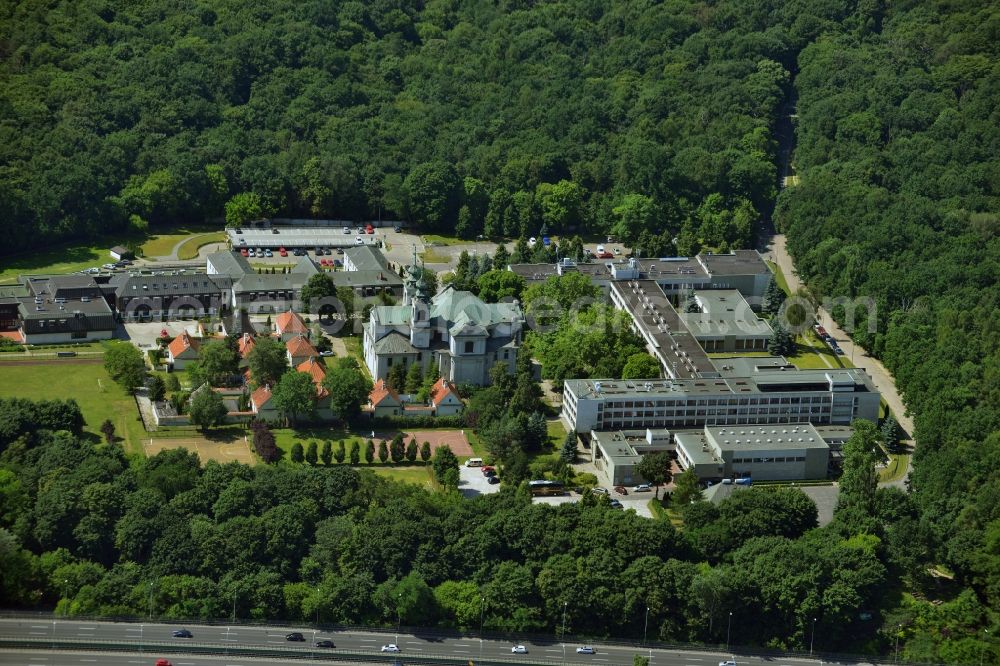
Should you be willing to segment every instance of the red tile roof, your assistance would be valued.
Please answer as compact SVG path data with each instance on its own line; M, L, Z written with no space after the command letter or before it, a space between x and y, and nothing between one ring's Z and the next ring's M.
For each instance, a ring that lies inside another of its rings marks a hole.
M238 350L241 357L245 358L255 346L255 337L248 333L244 333L241 337L238 343Z
M327 396L328 392L322 383L325 378L326 374L324 366L314 358L309 358L308 360L300 364L296 367L296 371L305 373L311 376L317 388L317 398L322 398Z
M250 399L252 405L255 411L258 411L271 399L272 395L270 388L265 385L257 389L251 394Z
M373 388L369 395L369 401L373 406L377 406L388 397L392 398L395 404L400 404L400 399L397 393L387 386L383 379L379 379Z
M290 310L279 315L276 320L276 328L279 334L290 333L297 333L304 334L308 332L308 328L302 319L299 315Z
M289 354L292 358L311 357L315 357L319 355L314 346L302 335L298 335L286 343L286 347Z
M449 394L454 396L456 400L460 400L452 384L442 377L433 385L430 393L431 399L431 403L436 406L440 404Z
M172 358L176 358L186 351L190 349L197 351L198 348L197 341L193 338L185 331L179 335L169 344L168 349Z

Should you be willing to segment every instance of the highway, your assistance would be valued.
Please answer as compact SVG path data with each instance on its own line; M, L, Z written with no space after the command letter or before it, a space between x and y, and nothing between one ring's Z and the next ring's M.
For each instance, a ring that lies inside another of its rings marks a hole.
M716 666L722 660L734 658L739 666L815 666L822 663L819 659L754 657L701 651L678 651L595 644L596 655L577 655L575 650L579 643L524 642L529 654L512 654L510 641L458 637L424 636L389 632L343 631L316 631L308 627L220 626L151 623L140 624L32 618L0 618L0 645L12 639L28 639L33 646L0 650L0 664L16 664L32 666L53 666L91 664L153 664L158 657L168 658L177 666L223 665L230 666L306 663L327 654L344 659L355 655L358 661L390 661L396 656L406 665L408 656L415 662L435 659L582 666L631 666L635 654L651 656L650 666ZM270 650L270 655L262 658L217 654L221 650ZM190 639L177 639L170 637L173 630L186 627L194 636ZM399 655L381 654L380 647L388 643L396 643L401 651ZM128 653L100 651L102 643L117 643ZM331 639L337 648L313 648L313 640ZM285 634L300 631L307 640L299 643L286 641ZM72 650L50 650L52 643L73 643ZM215 652L214 656L191 654L198 649ZM292 658L283 659L273 651L283 651ZM95 643L95 651L87 653L87 643Z

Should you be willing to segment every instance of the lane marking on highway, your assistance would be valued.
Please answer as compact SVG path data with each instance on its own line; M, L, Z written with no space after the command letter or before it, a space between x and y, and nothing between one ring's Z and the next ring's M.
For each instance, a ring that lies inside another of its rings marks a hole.
M87 630L91 631L97 629L94 627L89 627L84 626L78 628L82 630Z
M563 650L554 649L547 649L545 650L546 652L561 653L562 651Z
M467 654L471 653L467 650L453 650L453 652L459 653L463 653Z
M470 645L468 644L456 644L455 647L470 647Z
M48 632L41 632L33 631L28 633L30 633L30 635L43 635L41 636L49 635Z
M359 639L361 643L362 642L378 642L378 640L376 639Z
M408 648L411 650L418 651L422 651L422 649L420 648Z
M81 662L97 662L97 659L80 659Z
M31 625L31 628L36 629L46 629L51 628L47 625Z

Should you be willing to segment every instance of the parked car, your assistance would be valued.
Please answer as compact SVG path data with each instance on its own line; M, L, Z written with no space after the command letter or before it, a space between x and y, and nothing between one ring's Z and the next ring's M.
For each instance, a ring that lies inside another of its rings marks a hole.
M838 347L834 349L836 355L845 355L845 353L843 349L839 347Z
M373 225L369 224L365 227L365 233L370 235L374 234L374 230Z
M401 652L400 648L394 644L389 644L381 646L381 652L397 653Z
M529 247L533 247L536 245L537 241L535 237L531 237L528 241L528 245Z
M495 476L489 476L491 477L487 477L487 482L491 485L495 485L500 483L500 481L499 477Z
M633 488L633 492L651 492L652 488L650 484L639 484Z
M348 226L344 226L342 229L342 233L346 235L349 235L351 232L349 227Z
M511 652L514 654L527 654L528 652L527 648L523 645L516 645L511 648Z
M180 629L172 632L172 637L177 638L187 638L185 639L193 638L193 633L186 629Z
M602 251L604 252L601 252L596 255L598 259L610 259L614 257L615 256L611 253L606 251Z
M497 476L497 474L495 470L490 470L483 472L484 476L488 478L491 478Z
M486 465L481 467L481 470L484 474L489 471L495 471L495 467L490 465ZM481 465L481 459L471 459L469 460L474 461L479 460ZM474 464L470 465L468 466L478 466Z
M581 654L596 654L596 650L590 646L582 646L577 648L576 649L576 653Z
M725 660L727 661L723 661L719 662L719 666L737 666L736 661L734 660Z
M609 495L609 491L606 488L602 487L595 487L591 489L591 492L597 494Z
M628 493L627 489L623 486L616 486L614 489L615 492L622 495L627 495Z
M128 266L133 264L134 263L130 260L126 259L121 259L118 263L124 266Z
M320 356L325 357L330 357L335 356L335 352L331 350L324 350L320 352Z
M331 255L331 250L328 248L324 248L323 251L324 255Z
M299 632L291 632L285 636L285 641L296 642L304 642L305 640L304 636Z
M393 230L398 233L402 231L402 229L400 225L394 225Z
M361 236L357 236L355 241L356 245L363 245L364 243L364 241L362 237Z
M612 499L610 503L610 506L615 509L618 509L623 510L624 506L620 501L616 499Z
M322 648L334 648L336 647L332 640L324 639L323 640L319 640L314 643L315 647Z
M331 261L331 265L337 268L341 268L343 267L343 263L340 259L336 259Z
M265 249L264 252L264 256L267 257L273 257L273 253L272 250L268 249Z
M101 267L107 270L113 270L116 268L115 264L111 263L107 263L101 266Z
M279 255L283 257L287 257L288 254L286 249L284 247L280 247L279 250Z

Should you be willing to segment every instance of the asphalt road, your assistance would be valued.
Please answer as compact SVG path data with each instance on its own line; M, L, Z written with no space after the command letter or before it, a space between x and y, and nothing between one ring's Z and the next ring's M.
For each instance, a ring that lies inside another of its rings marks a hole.
M471 660L506 661L516 664L567 664L593 666L631 666L635 654L652 655L651 666L714 666L731 655L708 652L653 650L595 644L596 655L576 655L576 642L565 645L557 642L526 642L528 655L511 655L511 641L483 640L468 637L448 638L388 633L366 632L315 632L310 628L144 624L37 619L0 619L0 638L31 638L41 641L37 650L0 650L0 664L26 664L36 666L80 665L86 663L109 664L153 664L158 657L167 657L177 666L224 663L228 666L251 664L303 663L303 659L283 660L274 658L212 657L184 654L184 646L285 649L300 655L321 653L330 649L311 647L312 641L326 638L334 641L337 654L357 654L360 660L379 654L382 644L395 642L401 649L399 659L405 663L407 656L426 658L442 657ZM58 640L84 643L89 641L135 643L134 651L128 654L88 653L82 648L69 651L48 651L45 640ZM820 660L805 658L760 658L735 655L738 666L755 666L770 662L771 666L815 666ZM193 639L173 639L170 632L183 626L193 633ZM304 643L289 643L283 636L292 631L300 631L308 640Z
M867 351L855 344L850 336L842 330L826 310L820 308L817 313L819 322L834 338L845 352L845 356L851 359L854 365L864 369L871 377L905 433L904 441L912 439L914 426L912 417L907 411L895 384L894 377L879 360L867 355ZM802 285L786 247L786 239L784 235L778 234L772 237L768 255L781 269L791 292L795 293ZM903 488L909 473L909 468L906 474L898 480L884 485L889 485Z

